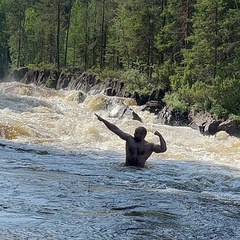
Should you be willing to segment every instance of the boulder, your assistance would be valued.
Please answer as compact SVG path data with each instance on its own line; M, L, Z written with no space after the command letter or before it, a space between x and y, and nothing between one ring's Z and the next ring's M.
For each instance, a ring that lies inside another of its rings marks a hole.
M232 120L228 120L221 122L218 127L217 130L218 131L224 131L228 133L229 135L233 136L240 137L240 127L237 123L236 121Z
M160 101L154 100L150 100L152 101L148 101L144 106L142 109L142 111L149 111L151 113L158 114L161 110L162 108L163 110L163 103Z
M200 131L201 134L208 135L212 135L216 133L217 131L218 126L220 123L219 121L215 121L211 115L207 113L203 113L198 111L195 111L193 108L189 113L189 118L191 122L190 122L189 126L194 129Z
M109 117L123 119L121 118L126 118L139 121L142 122L142 120L137 113L134 112L130 107L123 104L124 103L120 103L116 105L110 110Z
M125 90L123 81L115 79L113 80L111 80L103 82L99 81L96 85L92 86L88 93L89 94L94 95L99 94L103 94L109 96L126 97L131 97L131 95L127 92Z
M16 81L20 81L25 75L29 70L27 67L21 67L23 68L16 69L11 72L8 77L8 79L10 79Z
M198 130L204 135L215 135L216 133L224 131L225 132L232 136L240 137L240 127L237 123L236 121L230 120L222 121L224 120L216 120L210 115L205 113L205 114L198 112L194 114L193 115L193 110L189 115L192 121L189 126L193 128L194 129Z
M29 84L32 83L36 83L39 75L39 71L38 70L34 70L32 69L27 72L25 74L20 80L21 83Z
M65 98L66 100L71 101L77 101L79 103L83 103L87 97L87 94L81 91L73 91L75 92L70 92Z
M171 114L167 107L165 107L158 113L157 118L160 120L161 124L168 124L168 125L170 124Z
M201 133L205 135L213 135L217 133L218 131L218 127L221 122L222 121L211 120L213 121L203 123L202 127L203 127L202 131L200 130Z
M189 123L188 114L187 110L186 112L181 112L176 110L172 110L169 108L165 107L158 113L157 117L163 125L164 124L175 126L187 126Z
M58 76L59 74L57 70L40 70L32 69L27 72L26 73L20 80L21 83L30 84L34 84L38 86L44 86L55 89L57 84Z
M97 75L91 74L87 72L84 72L77 76L73 76L69 81L67 88L69 90L80 90L86 93L88 93L91 88L96 85L99 81Z

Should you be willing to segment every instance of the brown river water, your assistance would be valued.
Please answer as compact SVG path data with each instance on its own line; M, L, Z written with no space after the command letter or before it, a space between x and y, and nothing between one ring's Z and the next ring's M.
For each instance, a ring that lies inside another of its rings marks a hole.
M82 104L77 102L78 91L59 91L14 82L0 83L0 185L1 189L0 202L0 239L105 239L157 239L171 240L202 239L231 240L240 239L240 139L232 137L222 131L215 136L203 136L198 132L188 127L176 127L161 125L154 115L143 111L130 99L111 98L102 95L88 96ZM147 141L157 142L158 138L153 134L156 129L161 132L167 143L168 149L166 153L152 155L147 162L147 168L124 167L124 142L110 131L94 117L94 112L104 117L128 133L133 133L136 126L143 125L148 129ZM116 102L123 102L131 107L142 119L143 123L127 119L110 118L109 113Z

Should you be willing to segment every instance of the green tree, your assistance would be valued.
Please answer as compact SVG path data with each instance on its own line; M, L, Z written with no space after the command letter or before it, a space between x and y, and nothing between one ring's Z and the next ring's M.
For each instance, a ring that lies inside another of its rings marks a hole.
M69 41L67 53L67 59L68 59L67 63L74 66L78 65L82 68L87 69L89 66L89 49L91 45L91 33L93 33L89 31L92 29L91 23L92 25L92 19L90 16L91 7L90 5L90 1L86 0L76 0L73 5L72 8L72 15L71 22L69 30Z
M38 18L40 23L38 26L38 37L40 45L41 52L39 52L39 57L38 62L48 63L53 64L58 67L60 60L60 23L60 10L59 8L60 0L55 0L51 1L45 0L39 0L34 7L37 14L37 18Z
M26 35L25 34L25 20L26 10L29 3L29 1L27 0L16 1L12 0L7 0L9 1L6 1L7 20L7 24L9 35L9 44L10 48L11 60L12 64L17 67L23 66L25 65L25 61L23 52Z
M74 65L78 65L85 70L91 68L97 68L101 70L105 67L105 56L108 33L109 21L110 23L113 10L112 5L113 4L112 0L108 1L104 0L99 1L95 0L76 0L73 6L72 11L72 17L70 29L69 34L69 49L68 47L69 64Z
M69 34L71 22L71 18L72 10L74 2L74 0L70 0L66 2L65 9L65 14L66 12L65 17L66 15L65 20L65 24L64 24L66 31L65 45L64 60L64 66L67 66L68 47L69 41Z
M152 66L158 63L159 56L159 52L156 47L156 37L159 27L159 16L161 12L161 1L145 0L135 1L129 0L127 1L117 1L118 5L116 16L113 24L110 28L110 36L108 40L107 54L109 65L120 68L124 67L127 68L132 68L137 62L137 66L141 65L141 71L145 72L149 78L151 78Z
M24 42L22 51L25 59L25 64L49 64L58 68L61 66L65 65L65 50L68 39L66 37L70 22L69 17L70 13L69 6L70 8L73 0L55 0L53 1L45 0L29 1L25 10L24 27Z
M38 16L38 14L34 6L29 6L26 11L25 22L25 35L26 33L24 48L24 55L26 60L26 64L37 64L42 61L42 52L44 52L43 45L42 24Z
M137 62L143 66L148 66L152 65L153 58L151 57L153 48L154 31L153 20L153 6L146 1L143 0L138 2L134 1L126 1L126 4L119 3L118 10L116 16L114 20L114 24L111 28L110 32L112 33L112 39L109 39L109 45L108 50L109 62L111 62L110 56L115 56L116 52L120 55L117 59L118 62L120 58L121 63L127 68L133 67L133 65ZM113 43L117 40L116 44Z
M237 1L211 0L205 0L197 2L194 6L195 12L192 18L193 28L193 33L188 37L191 47L187 49L182 49L184 58L181 64L176 67L175 74L171 77L171 81L173 89L178 91L180 99L191 105L197 105L202 109L215 111L222 116L234 111L230 104L235 105L235 113L239 111L238 97L227 97L226 93L232 96L236 96L234 89L239 89L239 57L239 26L240 21L239 14L239 4ZM209 104L204 103L209 102Z
M8 36L6 32L6 17L5 0L1 0L0 3L0 78L4 77L6 73L9 66L9 52L8 45L7 40L8 42Z

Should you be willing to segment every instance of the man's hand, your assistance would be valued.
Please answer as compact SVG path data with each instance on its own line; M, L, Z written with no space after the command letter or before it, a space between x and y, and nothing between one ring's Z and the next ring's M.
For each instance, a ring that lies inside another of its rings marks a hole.
M94 113L98 119L99 121L103 121L104 119L95 113Z
M157 131L156 132L155 130L154 135L157 135L159 137L160 145L159 144L160 148L156 151L154 152L160 152L158 153L163 152L165 152L167 149L166 143L162 135Z
M161 136L161 135L157 130L156 132L155 130L154 135Z

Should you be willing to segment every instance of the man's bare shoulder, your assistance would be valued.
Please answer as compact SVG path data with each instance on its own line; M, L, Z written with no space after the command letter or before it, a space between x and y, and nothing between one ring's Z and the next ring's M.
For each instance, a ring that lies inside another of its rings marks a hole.
M126 141L130 141L130 139L133 139L133 136L128 133L125 132L119 129L116 131L115 130L115 134L116 134L122 139Z
M129 141L134 141L134 137L130 134L129 133L125 133L126 135L126 140Z

